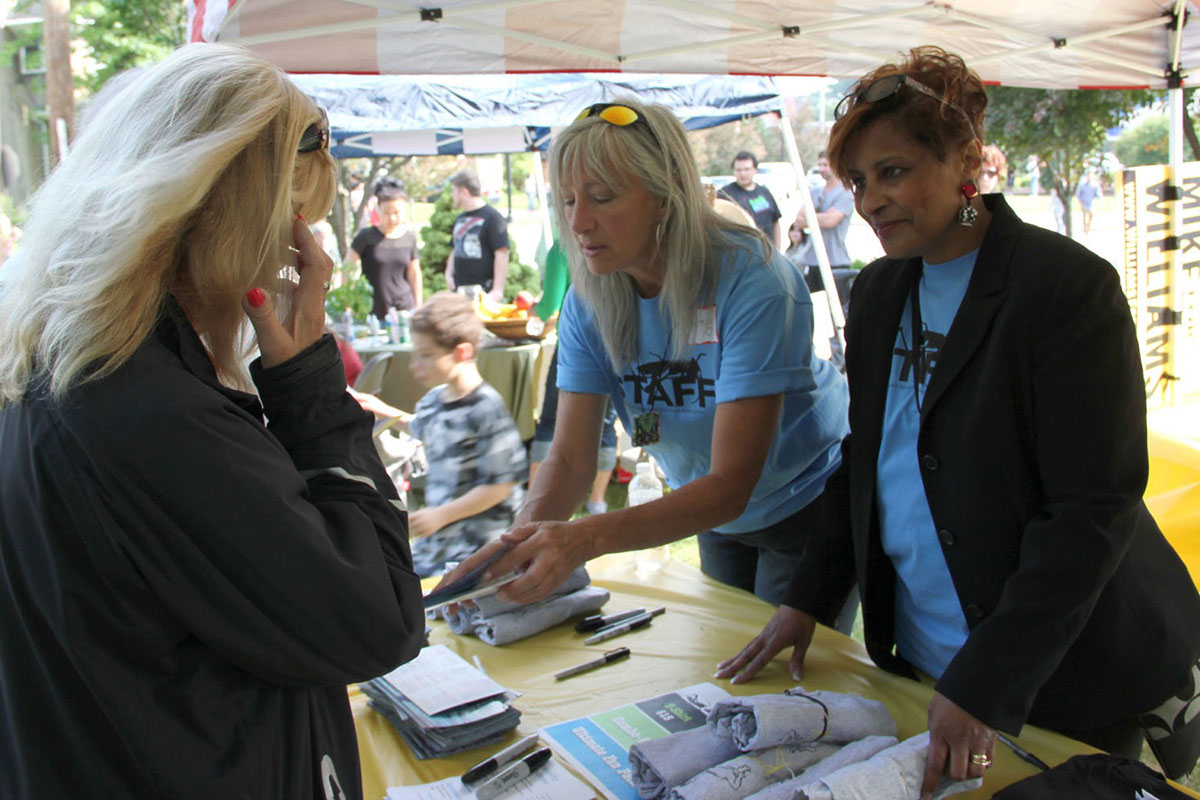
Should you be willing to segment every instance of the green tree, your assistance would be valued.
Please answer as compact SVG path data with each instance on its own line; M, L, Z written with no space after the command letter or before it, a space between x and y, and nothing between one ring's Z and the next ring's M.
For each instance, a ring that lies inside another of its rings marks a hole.
M1154 164L1166 164L1169 160L1168 140L1169 130L1169 123L1166 116L1160 114L1146 117L1136 124L1125 129L1115 143L1114 152L1123 165L1130 167Z
M986 123L989 140L1004 151L1010 163L1017 163L1034 154L1045 162L1043 179L1057 189L1066 209L1067 235L1071 234L1071 206L1076 188L1086 169L1096 161L1103 149L1107 130L1129 118L1137 108L1153 101L1154 93L1146 91L1025 89L1013 87L999 86L990 89Z
M71 4L72 34L86 42L94 69L86 69L76 76L76 84L90 91L96 91L111 77L128 69L159 60L186 41L186 4L175 0L74 0Z

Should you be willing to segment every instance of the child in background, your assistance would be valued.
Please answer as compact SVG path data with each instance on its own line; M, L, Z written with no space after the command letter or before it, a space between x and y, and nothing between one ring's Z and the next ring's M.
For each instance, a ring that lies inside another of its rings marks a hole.
M509 528L524 495L521 485L528 471L524 445L502 397L480 376L474 356L484 328L471 303L464 295L442 292L431 297L412 317L413 356L410 368L416 380L434 387L419 400L412 415L398 415L412 434L424 442L429 468L426 476L425 507L409 514L409 526L415 570L423 577L441 574L447 561L460 561Z

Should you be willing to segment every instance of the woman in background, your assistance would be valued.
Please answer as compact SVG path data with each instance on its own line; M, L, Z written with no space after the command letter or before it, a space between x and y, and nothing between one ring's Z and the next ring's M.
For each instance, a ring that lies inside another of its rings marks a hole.
M376 186L374 195L378 202L379 222L358 232L352 241L346 258L351 263L362 263L363 275L374 289L372 314L382 322L391 310L413 310L422 304L423 280L419 262L416 236L407 226L411 210L408 198L399 182L390 178L383 178Z
M23 248L8 264L0 314L0 716L0 754L7 797L360 798L360 771L346 685L388 672L417 653L425 633L419 583L411 567L405 515L371 444L372 420L349 395L333 339L322 335L324 298L333 266L314 241L302 217L321 218L332 204L335 176L324 115L280 70L235 47L193 43L143 71L99 108L36 199ZM278 278L286 263L300 271L297 287ZM245 367L255 338L262 357Z

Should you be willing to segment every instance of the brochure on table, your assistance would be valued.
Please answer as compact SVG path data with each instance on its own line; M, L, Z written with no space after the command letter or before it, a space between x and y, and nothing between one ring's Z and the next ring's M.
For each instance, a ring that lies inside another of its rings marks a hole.
M548 765L515 784L504 795L504 800L593 800L596 795L592 790L572 775L563 767L551 761ZM460 777L452 777L437 782L416 786L390 787L384 800L475 800L475 792L463 785Z
M610 800L638 800L628 758L628 750L635 743L659 738L706 724L706 712L713 704L730 696L726 691L710 683L701 683L589 716L545 727L541 731L542 738L553 750L557 756L572 766Z

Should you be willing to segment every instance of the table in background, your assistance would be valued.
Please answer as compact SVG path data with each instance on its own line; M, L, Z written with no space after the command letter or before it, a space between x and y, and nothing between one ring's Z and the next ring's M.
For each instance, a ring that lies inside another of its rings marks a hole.
M511 645L491 648L474 637L453 636L444 622L433 623L432 644L444 644L469 662L478 654L488 674L501 684L524 693L514 704L523 714L520 727L503 744L508 744L549 724L569 720L701 682L711 682L737 695L779 692L796 684L787 673L787 660L781 653L753 681L738 686L711 678L717 662L733 654L762 629L774 608L750 594L715 582L682 562L671 560L657 572L640 572L634 557L624 554L597 559L588 565L594 582L612 592L608 613L639 606L668 608L648 629L623 636L618 643L633 650L630 659L557 683L553 673L586 660L614 645L587 647L568 624ZM807 657L802 685L809 689L823 689L860 695L884 702L896 720L901 740L926 729L926 709L933 691L931 686L887 673L872 664L860 643L821 625L817 631ZM356 724L366 800L380 800L388 786L424 783L458 775L502 746L496 745L449 758L417 761L390 724L370 709L364 696L352 689L351 701ZM994 761L980 790L956 796L968 800L985 800L1002 787L1036 772L997 742ZM1096 752L1086 745L1028 725L1017 742L1053 765L1076 754Z
M532 438L555 340L551 338L543 342L483 348L478 351L476 359L481 375L500 395L510 410L523 441ZM386 403L411 412L427 389L413 378L409 369L413 351L412 344L393 344L357 339L353 344L365 364L374 356L383 353L391 353L379 395Z

